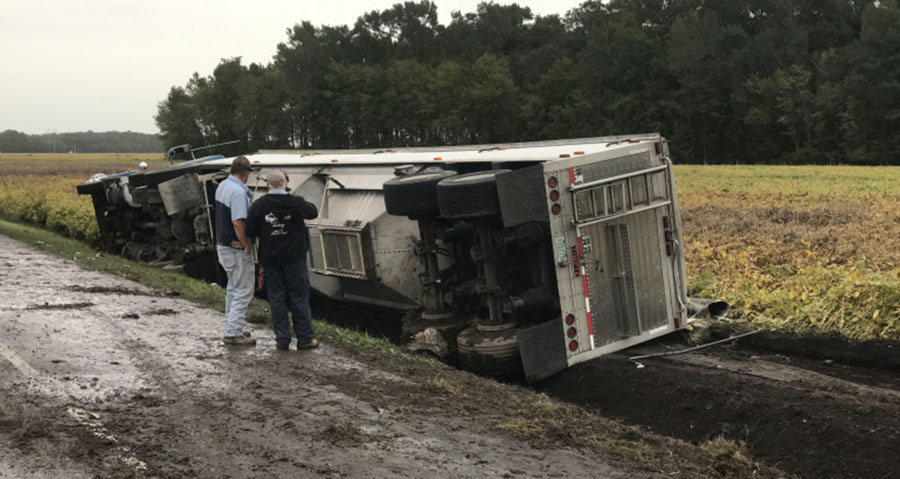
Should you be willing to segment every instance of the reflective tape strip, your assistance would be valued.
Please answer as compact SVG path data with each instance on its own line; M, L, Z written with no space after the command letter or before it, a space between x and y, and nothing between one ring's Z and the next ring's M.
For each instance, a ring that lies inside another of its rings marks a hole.
M574 168L569 168L569 173L570 185L573 185L573 187L575 183L575 179Z
M588 327L592 348L593 350L593 337L592 314L590 308L590 299L588 282L583 258L584 254L583 241L581 237L578 237L578 251L581 258L581 272L585 303L587 315Z

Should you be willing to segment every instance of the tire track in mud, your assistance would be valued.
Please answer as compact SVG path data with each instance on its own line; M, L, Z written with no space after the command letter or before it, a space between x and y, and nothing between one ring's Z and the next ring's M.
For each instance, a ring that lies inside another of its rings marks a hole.
M730 346L713 348L703 352L641 361L647 366L639 370L627 358L653 348L660 349L658 344L597 359L571 368L536 385L536 389L559 399L588 407L608 416L664 434L699 444L721 437L742 443L752 458L803 478L894 478L900 469L897 447L900 442L900 375L894 372L750 350Z

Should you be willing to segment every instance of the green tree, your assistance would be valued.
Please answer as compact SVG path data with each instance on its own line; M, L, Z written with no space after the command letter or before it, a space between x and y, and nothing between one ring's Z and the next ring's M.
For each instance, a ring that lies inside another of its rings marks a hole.
M888 0L870 5L863 11L861 38L846 52L853 60L844 83L847 99L846 111L842 125L848 154L851 161L861 163L900 164L900 138L896 133L896 126L900 121L900 10L897 0Z
M793 149L792 162L803 163L811 163L820 152L815 146L813 137L816 131L817 116L815 94L812 89L812 73L807 69L799 65L793 65L787 68L777 70L767 78L751 77L747 83L748 89L759 97L756 104L750 108L746 117L746 124L776 131L789 139Z
M513 81L511 70L507 61L491 54L485 54L468 69L467 79L464 84L461 97L462 102L461 115L465 122L466 128L459 136L467 142L478 143L509 141L515 138L519 120L518 90Z
M668 136L676 160L696 162L820 162L897 163L898 145L891 128L898 118L897 104L900 64L897 0L588 0L564 15L535 16L528 7L481 2L474 12L454 12L448 26L440 25L434 2L419 0L361 14L353 26L313 26L307 21L290 28L271 64L243 66L239 58L222 60L210 76L193 75L184 87L174 87L159 105L156 120L168 143L204 144L241 138L243 149L270 147L331 148L495 142L656 131Z
M158 111L155 117L156 124L160 130L164 144L168 146L183 144L202 145L207 143L203 133L198 116L198 109L191 92L181 87L172 87L166 98L158 104Z
M233 123L235 130L242 133L247 139L248 150L256 150L262 148L288 148L292 146L291 101L288 91L285 75L274 67L252 64L249 68L249 74L242 77L236 87L238 96Z

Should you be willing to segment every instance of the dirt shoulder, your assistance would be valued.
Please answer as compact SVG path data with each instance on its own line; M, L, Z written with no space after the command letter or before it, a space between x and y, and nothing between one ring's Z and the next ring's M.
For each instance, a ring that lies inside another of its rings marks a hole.
M894 452L900 440L900 378L888 371L870 370L837 363L826 365L820 361L725 346L700 353L641 361L645 367L638 370L626 355L616 354L572 368L539 385L539 389L554 397L587 407L605 416L649 428L654 432L714 448L723 440L739 445L739 453L805 478L871 478L894 477L900 468L900 460Z
M497 383L397 352L393 347L348 331L327 331L325 346L313 352L276 353L271 332L265 326L251 326L260 344L250 349L227 349L220 344L221 314L180 298L163 295L141 284L92 270L0 236L0 327L2 331L0 369L0 457L11 458L0 477L57 477L60 471L105 477L275 477L295 475L306 477L780 477L780 471L756 464L731 450L710 450L620 424L581 407L561 403L520 387Z

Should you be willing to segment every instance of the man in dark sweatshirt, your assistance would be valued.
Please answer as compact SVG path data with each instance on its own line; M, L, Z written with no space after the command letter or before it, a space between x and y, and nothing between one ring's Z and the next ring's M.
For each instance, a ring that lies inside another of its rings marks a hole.
M259 262L264 272L264 282L270 305L273 325L278 350L288 350L291 342L289 309L292 316L294 333L297 338L297 350L318 348L319 342L314 338L309 303L309 275L307 267L306 255L309 248L307 230L304 220L316 218L318 214L317 207L300 196L288 194L286 190L287 177L281 170L273 170L266 175L268 193L255 201L248 212L247 231L249 237L259 237Z

